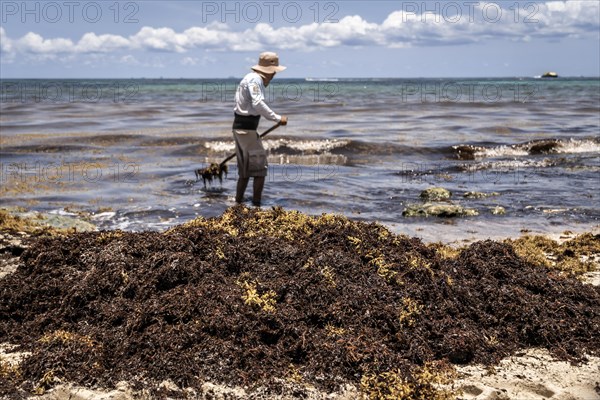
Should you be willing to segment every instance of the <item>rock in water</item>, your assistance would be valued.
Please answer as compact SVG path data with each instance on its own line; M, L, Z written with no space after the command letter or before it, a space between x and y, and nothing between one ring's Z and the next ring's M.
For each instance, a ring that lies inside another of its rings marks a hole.
M435 187L433 188L429 188L421 192L420 198L426 201L441 201L450 199L452 194L449 190L439 187Z
M498 196L501 195L497 192L485 193L483 192L471 191L463 194L464 199L465 198L472 199L481 199L494 196Z
M426 203L421 205L417 204L408 205L406 209L403 211L402 215L406 217L416 217L420 216L425 217L433 216L440 217L449 217L472 216L480 215L477 210L464 207L456 204L438 203Z
M505 208L500 206L495 206L490 209L490 212L494 215L504 215L506 212Z

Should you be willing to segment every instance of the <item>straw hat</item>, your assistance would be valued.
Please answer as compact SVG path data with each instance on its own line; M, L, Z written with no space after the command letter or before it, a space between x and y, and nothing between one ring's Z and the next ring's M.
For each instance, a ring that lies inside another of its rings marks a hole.
M271 74L285 70L287 67L279 65L279 59L277 54L272 52L264 52L260 54L258 64L252 67L253 70L259 71L267 74Z

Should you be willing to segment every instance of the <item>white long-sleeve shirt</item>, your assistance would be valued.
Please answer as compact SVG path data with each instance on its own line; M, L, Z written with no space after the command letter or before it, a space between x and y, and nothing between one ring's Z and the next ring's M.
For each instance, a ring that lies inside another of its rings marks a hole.
M257 72L250 72L243 78L238 87L235 96L235 105L234 112L241 116L256 115L260 115L269 120L277 122L281 120L281 116L271 110L264 100L265 87L261 77Z

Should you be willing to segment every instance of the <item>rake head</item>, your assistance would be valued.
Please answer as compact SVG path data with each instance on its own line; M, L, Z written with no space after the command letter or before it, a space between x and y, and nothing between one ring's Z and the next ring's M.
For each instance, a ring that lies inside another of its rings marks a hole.
M195 172L196 177L196 181L203 180L204 186L206 189L206 183L212 184L213 179L218 178L220 183L222 184L223 175L227 176L228 172L228 168L226 164L221 165L216 163L211 163L209 167L201 169L196 169Z

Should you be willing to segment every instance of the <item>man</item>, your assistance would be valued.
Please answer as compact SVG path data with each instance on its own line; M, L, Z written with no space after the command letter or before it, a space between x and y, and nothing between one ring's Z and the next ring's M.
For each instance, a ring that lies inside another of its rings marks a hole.
M265 102L265 89L278 71L283 71L286 67L280 66L277 53L265 52L260 54L258 64L252 67L252 71L243 78L237 89L235 97L234 120L232 129L236 145L236 151L238 170L238 177L235 201L242 204L244 194L250 178L253 177L253 196L252 201L255 206L260 206L265 179L268 169L266 152L256 130L261 116L271 121L277 122L283 125L287 125L287 117L279 115L272 111Z

